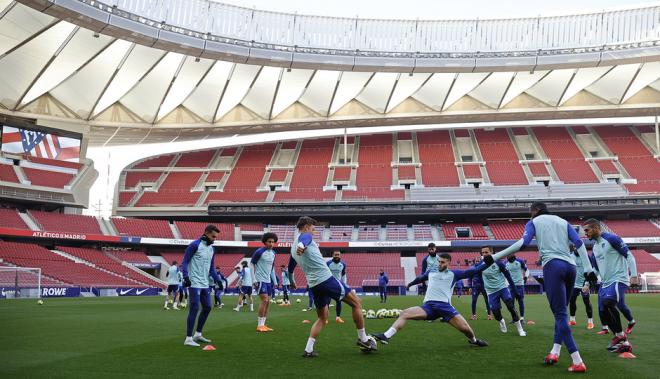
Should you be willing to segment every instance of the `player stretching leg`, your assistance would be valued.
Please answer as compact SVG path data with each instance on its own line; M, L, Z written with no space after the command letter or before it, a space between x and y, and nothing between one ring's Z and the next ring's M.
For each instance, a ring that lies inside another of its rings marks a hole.
M587 329L594 329L592 306L590 300L589 284L584 279L584 268L575 248L571 244L571 250L576 257L576 277L574 286L569 301L569 311L570 315L569 326L573 326L577 325L575 316L577 308L576 302L578 296L581 296L586 309L586 313L588 318L587 323Z
M487 320L493 320L491 308L488 302L487 295L483 287L483 280L481 272L476 272L469 280L472 293L471 294L471 309L472 311L471 320L477 320L476 310L477 302L480 296L482 296L486 305L487 313ZM481 257L478 257L478 261L473 267L477 266L481 260Z
M251 262L256 280L254 286L257 294L261 301L258 311L257 324L256 332L270 332L274 330L266 326L266 320L270 303L270 297L273 284L271 280L276 252L272 249L278 240L277 234L268 232L262 236L262 242L264 246L256 250L252 255Z
M358 337L357 344L362 351L372 351L377 350L376 340L367 336L364 326L361 303L357 295L348 288L345 284L334 278L323 257L317 244L313 239L314 226L318 223L310 217L300 217L297 223L298 234L294 238L288 268L291 280L291 287L295 289L295 280L293 273L296 265L300 265L308 283L316 307L318 319L313 323L310 334L302 357L310 358L317 357L318 353L314 352L314 344L326 323L328 316L328 309L331 299L346 302L352 309L352 314L357 330Z
M216 240L220 230L214 225L208 225L205 229L203 236L189 244L185 251L183 262L183 268L184 286L189 288L190 303L189 312L187 319L187 332L184 345L191 346L200 346L199 342L207 343L212 341L203 337L202 332L203 327L211 310L211 296L208 284L208 276L211 275L216 283L220 284L220 279L214 269L214 255L213 242ZM194 336L193 331L195 325L195 321L197 321L197 326ZM200 301L202 309L198 316Z
M483 347L488 346L487 342L477 339L473 331L467 322L451 304L451 296L456 282L472 276L476 273L487 268L486 264L481 264L464 271L450 269L451 256L446 253L441 253L437 262L439 271L429 271L425 274L418 277L407 285L407 289L414 285L428 281L428 288L422 305L405 309L395 322L386 332L373 335L378 340L384 344L388 344L393 335L403 328L408 320L434 320L440 318L465 335L471 345Z
M545 364L554 364L558 362L561 346L565 344L572 358L572 365L568 368L568 372L586 372L586 366L582 360L568 324L567 299L574 285L576 276L575 257L569 250L569 244L572 242L576 248L585 268L585 278L591 283L596 283L596 276L589 261L586 248L572 225L562 218L549 214L547 207L544 203L536 202L531 205L530 211L532 219L526 224L523 237L514 244L492 256L484 257L489 260L497 260L514 253L527 246L535 236L543 269L544 287L555 321L554 343L551 351L545 358Z
M240 289L240 293L237 306L234 309L234 311L239 312L241 307L244 303L244 301L248 300L250 305L250 311L254 311L253 305L252 292L254 282L251 269L248 267L248 263L245 261L241 262L242 268L238 285Z
M505 264L498 260L482 272L484 287L488 295L488 301L495 318L499 323L500 329L503 333L507 333L507 325L501 314L501 304L500 299L504 302L511 315L519 335L525 337L526 333L523 329L522 324L515 309L514 299L509 289L510 287L513 292L514 297L517 296L516 287L508 270L506 269ZM481 252L485 258L492 255L492 249L490 246L482 247ZM507 288L507 281L509 285Z
M638 284L635 258L621 238L615 234L602 232L600 221L593 219L588 219L583 226L586 235L594 241L593 250L594 256L597 260L602 282L599 294L604 310L605 321L615 335L607 349L614 352L628 352L632 350L627 337L623 330L619 313L619 309L628 309L625 303L625 292L629 286ZM631 324L628 331L636 324L632 318Z
M528 269L524 261L515 257L515 255L509 255L505 267L509 272L515 284L515 289L510 287L510 291L518 296L514 296L514 300L517 300L519 307L520 318L521 324L524 324L525 305L524 304L525 284L527 280L527 275Z
M179 310L178 306L174 302L176 299L177 292L179 284L179 272L177 262L173 261L171 266L168 269L166 273L167 281L168 279L167 295L164 306L164 310L169 310L168 304L172 304L172 309Z
M334 278L338 280L347 285L346 276L346 267L345 263L341 259L341 251L333 251L333 258L327 262L328 267L330 270ZM345 323L341 317L342 303L341 301L336 301L336 323L341 324Z

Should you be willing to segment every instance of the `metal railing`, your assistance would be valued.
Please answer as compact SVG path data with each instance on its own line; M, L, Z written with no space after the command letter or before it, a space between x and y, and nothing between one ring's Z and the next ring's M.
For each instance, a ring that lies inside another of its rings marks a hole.
M471 20L407 20L346 18L303 15L257 10L204 0L78 0L96 8L158 28L210 40L244 46L320 54L336 54L400 57L431 53L462 54L506 52L517 52L514 56L538 55L540 50L553 54L576 52L600 51L610 49L651 46L660 38L660 5L619 10L551 17Z

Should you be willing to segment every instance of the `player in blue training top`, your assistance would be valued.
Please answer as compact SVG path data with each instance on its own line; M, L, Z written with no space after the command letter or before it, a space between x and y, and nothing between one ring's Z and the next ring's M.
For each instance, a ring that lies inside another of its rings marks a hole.
M173 261L171 266L167 269L166 275L168 283L167 291L167 295L164 306L164 310L169 310L169 304L172 304L172 309L179 310L175 302L176 300L179 283L179 272L177 262Z
M238 286L240 292L237 305L234 309L234 311L239 312L241 307L245 301L249 301L250 307L250 311L254 311L252 294L254 281L253 273L250 267L248 267L248 261L241 261L241 270L239 276Z
M179 278L178 285L178 290L177 295L178 303L180 307L185 309L187 307L188 293L187 289L183 284L183 278L182 267L183 266L179 265L178 278Z
M388 344L393 335L403 328L408 320L434 320L440 318L461 332L467 337L470 344L482 347L489 346L485 341L477 339L473 331L465 319L451 304L451 298L454 286L457 281L473 276L474 274L487 268L486 264L481 264L464 271L450 269L451 256L446 253L441 253L437 262L438 266L437 270L429 270L424 274L419 276L407 285L408 290L411 286L428 281L427 291L422 305L405 309L394 323L386 332L373 335L378 340L384 344Z
M214 269L214 255L213 242L218 238L219 230L215 225L208 225L205 229L202 237L190 243L185 251L182 267L184 286L189 288L190 305L187 320L187 333L184 345L191 346L200 346L198 342L207 343L212 341L202 336L202 331L203 327L211 310L211 295L208 284L208 276L211 275L216 283L220 283L220 279ZM193 331L197 319L197 326L194 336ZM198 316L200 301L202 309Z
M581 296L584 304L588 320L587 321L587 329L594 329L593 316L593 311L590 299L590 292L589 285L584 278L584 268L576 250L574 246L571 243L570 248L576 258L576 277L574 286L569 301L569 326L573 326L577 325L576 318L577 305L576 302L578 296ZM594 268L597 267L594 256L590 254L589 258Z
M472 311L471 320L477 320L476 307L478 299L480 295L483 297L486 306L487 312L487 319L492 320L493 318L486 292L483 286L483 282L482 275L481 271L477 272L471 277L469 279L471 290L471 309ZM477 257L476 262L472 267L476 267L481 261L481 257Z
M437 271L438 264L437 263L438 259L436 245L432 242L427 245L427 251L428 255L422 260L420 275L424 274L430 269L434 271ZM418 287L418 292L421 296L421 294L425 294L427 285L425 282Z
M281 278L280 282L283 295L283 304L286 305L290 305L290 301L288 293L288 291L290 283L289 276L284 265L283 265L279 268L281 268Z
M525 262L514 255L509 255L505 266L509 272L515 285L515 292L513 288L510 289L512 293L516 293L515 300L518 301L521 324L524 324L524 319L525 309L524 302L525 284L527 281L528 269Z
M317 221L309 217L303 216L297 222L297 232L292 245L288 269L290 275L291 287L295 290L294 268L299 264L307 279L310 293L314 300L318 318L312 326L303 357L310 358L317 357L318 353L314 351L314 344L327 321L328 315L328 309L331 299L346 302L352 309L352 314L358 333L357 345L364 351L377 351L377 344L374 339L368 337L364 328L364 322L360 298L343 283L333 277L320 251L317 243L313 239L314 226L317 225Z
M278 240L277 234L269 232L262 235L262 242L264 246L256 250L253 254L251 260L255 279L254 288L261 301L258 311L258 319L257 332L270 332L274 330L266 325L266 320L268 312L273 285L272 276L275 258L276 253L274 249L275 244Z
M332 273L333 277L347 285L346 276L346 265L341 259L341 251L334 251L332 259L327 262L328 267ZM336 323L341 324L345 323L341 317L342 302L336 300Z
M215 269L218 276L221 280L219 285L212 280L212 276L209 276L210 283L209 281L210 286L213 290L214 296L214 305L220 310L224 305L222 302L222 294L224 289L228 287L228 284L227 280L220 270L220 267L216 267Z
M512 254L529 245L535 235L543 270L544 286L549 303L555 319L554 343L551 351L545 358L545 364L554 364L558 362L561 347L564 343L572 357L572 365L568 367L568 372L586 372L586 366L582 360L568 324L567 300L574 285L576 275L575 256L569 250L570 242L574 244L585 267L585 278L595 285L597 278L589 261L586 248L572 225L562 218L550 214L545 203L535 202L530 206L531 219L526 225L523 237L512 245L492 256L485 257L490 260L497 260Z
M517 290L514 282L504 263L499 260L482 272L482 276L485 290L488 295L488 301L495 318L499 323L500 330L505 334L507 331L507 325L501 314L501 304L500 300L504 302L512 317L512 320L520 336L526 336L526 333L515 309L514 298L517 294ZM481 253L484 258L492 255L492 249L489 245L481 248Z
M384 270L384 269L381 268L378 279L379 284L379 288L380 302L382 303L386 303L387 301L387 285L389 281L389 279L387 275Z
M631 334L635 321L625 302L625 293L630 285L638 285L636 262L632 253L620 237L612 233L602 232L600 221L593 219L588 219L583 226L585 233L594 242L593 249L594 256L597 261L602 283L599 292L599 307L602 307L606 323L615 335L610 344L608 350L621 353L630 352L632 348L628 341L627 334ZM628 327L624 332L622 327L619 310L630 320Z

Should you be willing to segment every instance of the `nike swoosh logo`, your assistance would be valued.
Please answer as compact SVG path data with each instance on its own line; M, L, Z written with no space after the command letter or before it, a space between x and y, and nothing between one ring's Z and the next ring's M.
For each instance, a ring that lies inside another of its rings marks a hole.
M133 289L130 289L126 290L120 290L120 295L124 295L131 291Z
M140 290L136 290L136 295L140 295L145 292L149 290L148 288L146 289Z

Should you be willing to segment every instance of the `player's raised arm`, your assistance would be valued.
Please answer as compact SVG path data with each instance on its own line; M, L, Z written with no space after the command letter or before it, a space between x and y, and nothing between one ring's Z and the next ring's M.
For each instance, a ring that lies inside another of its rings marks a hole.
M493 255L491 260L496 261L509 255L513 254L529 245L536 234L535 227L531 219L525 226L525 231L521 239L517 241L513 244L505 249Z
M298 256L303 254L305 249L310 245L313 239L313 235L310 233L303 233L298 236L297 252Z
M411 286L423 283L423 282L428 281L428 273L426 273L424 274L419 276L414 279L414 280L407 284L407 288L408 290Z
M476 266L470 268L466 270L451 270L454 274L455 280L456 281L464 279L468 279L470 287L472 287L472 279L477 273L481 273L484 270L490 266L482 261Z

